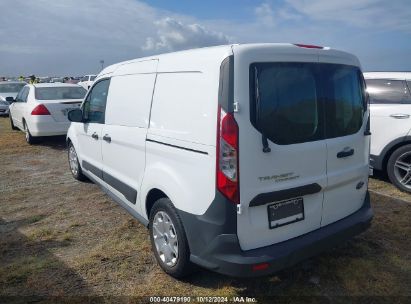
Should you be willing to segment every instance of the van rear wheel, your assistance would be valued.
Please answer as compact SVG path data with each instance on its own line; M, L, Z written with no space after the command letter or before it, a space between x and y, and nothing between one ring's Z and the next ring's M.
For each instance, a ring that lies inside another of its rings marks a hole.
M161 198L155 202L150 213L149 229L152 248L158 263L163 270L168 274L176 278L181 278L190 274L194 268L190 260L190 252L186 236L182 222L176 210L171 201L167 198Z
M392 153L388 161L387 166L387 173L390 180L392 184L393 184L402 191L406 192L411 193L411 144L409 144L399 148Z

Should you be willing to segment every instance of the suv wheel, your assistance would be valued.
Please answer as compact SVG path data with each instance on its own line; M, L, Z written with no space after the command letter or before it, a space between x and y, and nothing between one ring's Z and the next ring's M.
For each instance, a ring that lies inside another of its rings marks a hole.
M391 154L391 155L388 161L387 166L387 173L390 180L395 186L401 190L406 192L411 193L411 144L400 147Z
M162 198L155 203L150 213L149 229L152 248L158 263L163 270L170 275L176 278L181 278L188 275L192 272L193 266L189 259L190 255L189 247L181 220L174 206L168 198Z
M23 122L25 134L25 138L27 143L31 145L37 142L37 138L32 136L26 123L27 122Z
M72 143L70 141L68 148L68 158L70 170L72 174L75 179L81 181L85 180L85 176L83 175L81 167L79 162L78 159L76 151Z

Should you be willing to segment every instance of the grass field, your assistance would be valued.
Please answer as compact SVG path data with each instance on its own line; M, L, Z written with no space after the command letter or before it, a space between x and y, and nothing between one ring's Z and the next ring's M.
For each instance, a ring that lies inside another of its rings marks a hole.
M8 118L0 118L0 292L0 296L156 296L162 295L167 296L241 296L256 297L262 302L266 301L265 296L290 296L304 299L309 302L319 299L340 299L342 303L349 299L342 296L385 296L377 299L401 301L411 300L411 196L398 191L383 178L370 179L371 199L375 214L372 226L367 232L340 246L272 276L253 279L236 279L201 270L183 281L178 281L164 274L157 265L152 253L147 230L112 201L95 184L77 182L72 177L68 169L64 138L52 138L34 146L26 145L23 132L11 131Z

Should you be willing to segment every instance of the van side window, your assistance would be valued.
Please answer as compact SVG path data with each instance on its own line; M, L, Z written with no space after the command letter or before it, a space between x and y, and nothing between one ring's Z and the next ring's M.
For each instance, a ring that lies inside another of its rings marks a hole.
M378 79L366 79L367 86L367 90L370 96L370 103L384 103L388 104L403 103L411 103L411 97L405 81L400 80Z
M93 87L91 91L88 95L83 105L83 116L84 120L88 123L104 123L106 104L110 79L106 79L100 81Z

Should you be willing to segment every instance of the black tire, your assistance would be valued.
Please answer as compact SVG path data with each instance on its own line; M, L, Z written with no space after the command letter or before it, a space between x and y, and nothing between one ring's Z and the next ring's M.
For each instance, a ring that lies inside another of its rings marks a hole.
M176 210L171 201L167 198L162 198L156 201L150 212L149 225L150 238L152 246L152 250L159 265L165 272L175 278L180 279L192 273L194 269L194 265L190 261L190 252L184 228L181 220ZM161 258L156 246L154 239L154 230L153 225L156 215L162 212L166 213L171 220L174 227L178 242L178 256L176 259L175 265L171 266L167 265Z
M79 162L77 154L73 144L69 141L68 148L68 156L69 168L74 178L79 181L84 181L87 179L85 175L82 172L81 166ZM76 162L77 168L75 166L74 162Z
M394 185L400 190L411 194L411 143L400 147L391 154L387 163L387 173L390 181Z
M14 125L11 114L9 114L10 124L12 130L18 130L18 128Z
M38 138L32 136L27 125L25 121L24 120L23 124L25 132L25 138L27 143L31 145L32 145L38 142Z

